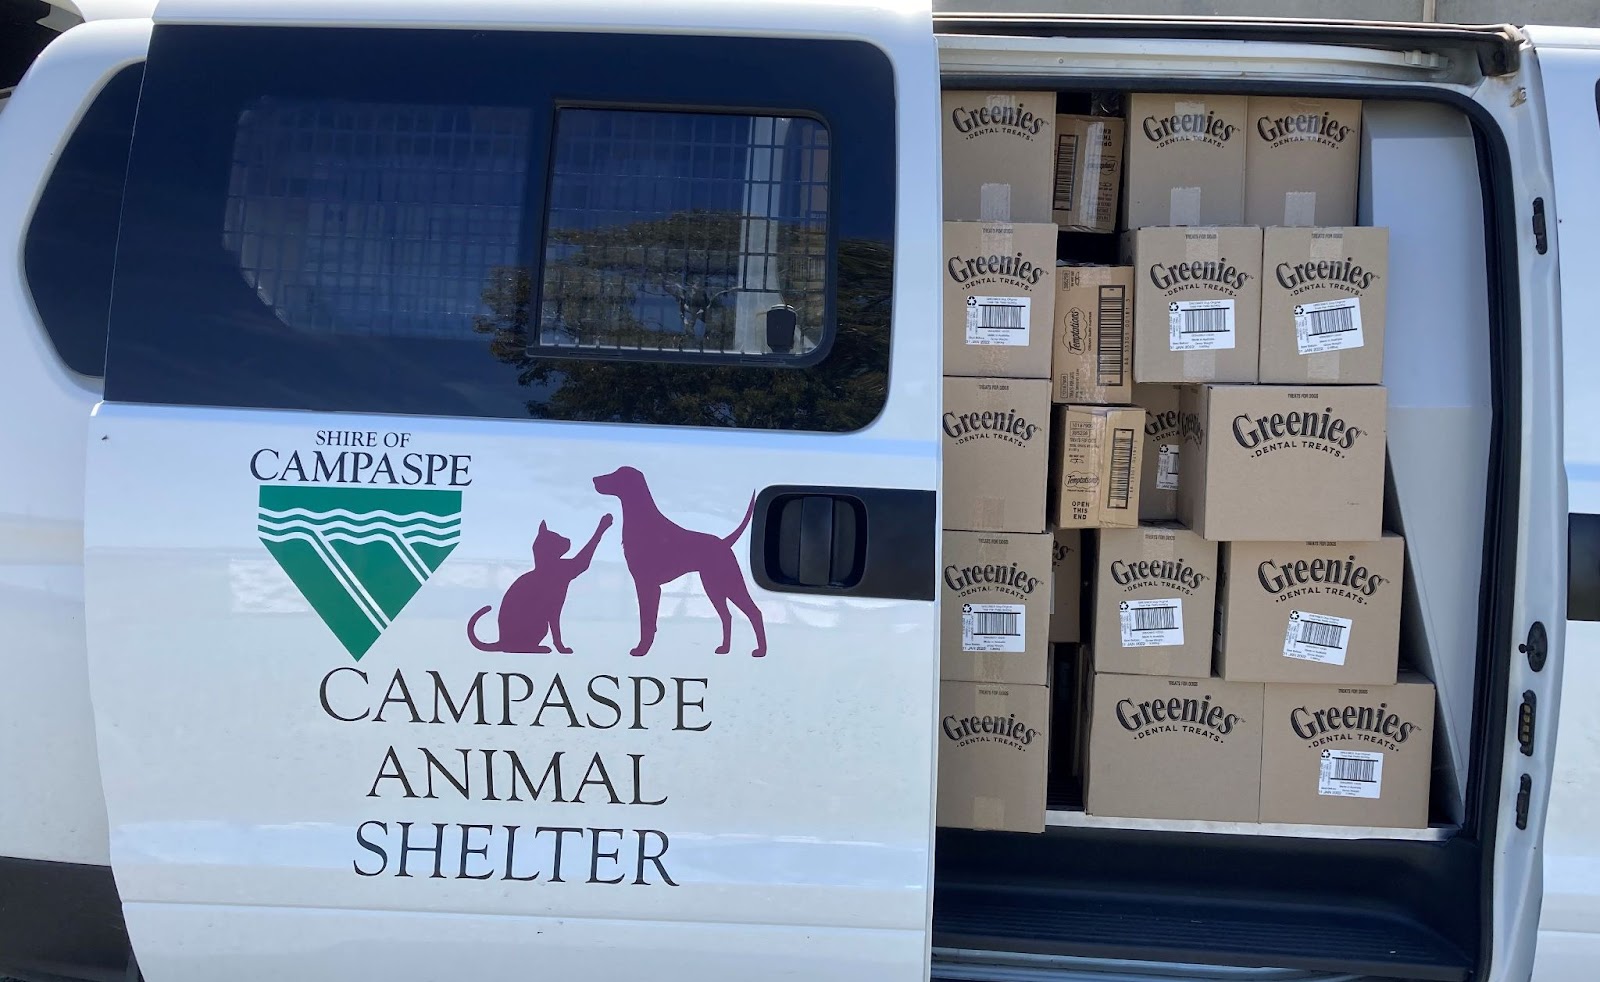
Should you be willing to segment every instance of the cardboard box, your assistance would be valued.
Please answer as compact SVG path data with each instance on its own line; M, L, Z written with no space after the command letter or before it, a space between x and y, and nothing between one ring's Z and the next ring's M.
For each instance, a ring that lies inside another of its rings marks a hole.
M1253 382L1257 380L1261 284L1261 230L1256 228L1162 228L1145 228L1132 233L1135 288L1134 379L1138 382Z
M1244 223L1263 226L1352 226L1356 221L1362 109L1360 101L1301 97L1250 97L1248 106L1247 151L1245 172L1246 200Z
M1267 685L1265 699L1266 731L1261 755L1261 822L1381 827L1418 828L1427 827L1435 711L1435 687L1424 678L1407 672L1394 686L1354 687L1327 685Z
M938 826L1040 833L1044 829L1049 741L1050 687L1045 685L1007 685L996 683L942 681L938 735L938 787L935 818Z
M1175 225L1245 225L1244 191L1245 187L1247 97L1242 96L1132 94L1127 101L1127 143L1124 165L1126 175L1124 228Z
M1147 411L1141 473L1140 520L1174 520L1178 518L1178 488L1180 483L1183 442L1179 414L1180 386L1166 383L1150 383L1133 386L1133 403Z
M943 380L944 409L941 420L943 433L943 521L946 529L1035 533L1044 531L1050 451L1049 381L982 378L947 378Z
M1052 219L1055 154L1055 92L1018 91L946 91L942 93L943 122L942 127L943 216L948 221L992 221L1048 224Z
M1132 398L1133 270L1130 266L1057 265L1054 340L1051 358L1052 400L1062 404L1128 404Z
M1192 456L1186 446L1179 495L1181 521L1206 538L1221 541L1369 541L1381 538L1386 454L1386 391L1380 386L1331 386L1321 387L1216 385L1184 387L1179 411L1186 421L1193 417L1197 445Z
M1094 573L1092 583L1092 643L1096 672L1205 678L1212 675L1213 629L1216 604L1218 546L1175 523L1147 523L1132 529L1105 529L1094 533Z
M1051 462L1052 521L1057 528L1136 527L1138 520L1139 473L1142 464L1144 411L1135 407L1065 406L1056 409Z
M1386 319L1388 256L1388 229L1380 227L1316 228L1268 228L1264 232L1259 381L1272 383L1377 384L1382 382Z
M1087 765L1086 810L1092 816L1254 822L1258 818L1261 775L1263 688L1261 684L1095 672L1092 684L1092 714Z
M1046 378L1050 376L1056 282L1056 230L1054 225L987 222L948 222L944 224L943 305L944 375L951 376Z
M1065 230L1106 233L1114 231L1116 225L1124 143L1124 121L1118 117L1058 115L1056 119L1056 152L1053 194L1053 221Z
M1081 617L1084 581L1082 573L1082 532L1077 529L1056 529L1052 537L1053 608L1050 620L1049 641L1053 643L1075 643L1081 639Z
M1373 542L1329 542L1223 543L1218 624L1218 673L1227 680L1356 685L1393 685L1397 675L1401 601L1405 570L1403 538L1391 533Z
M1044 685L1047 680L1052 608L1052 536L1047 533L1032 534L948 531L943 533L943 563L940 592L941 628L940 666L942 679Z

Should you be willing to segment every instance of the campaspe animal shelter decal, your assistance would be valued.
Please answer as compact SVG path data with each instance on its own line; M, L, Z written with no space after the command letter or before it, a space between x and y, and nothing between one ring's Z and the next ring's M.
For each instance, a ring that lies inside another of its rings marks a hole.
M352 876L513 883L529 890L567 884L675 887L684 881L671 852L674 796L699 789L667 786L652 761L692 751L714 724L712 707L720 693L701 659L683 656L712 638L676 636L659 673L617 671L617 652L576 651L561 630L565 604L592 582L584 578L607 535L618 535L638 605L638 641L622 663L642 667L657 638L661 589L675 579L694 573L721 621L720 653L730 653L736 634L749 630L756 658L766 654L764 622L734 551L752 521L754 498L734 529L709 532L685 528L661 512L641 471L627 466L591 479L598 503L615 499L615 514L604 512L581 545L544 519L533 534L531 565L495 603L481 606L465 620L465 658L447 650L430 664L374 667L364 656L460 540L463 491L471 486L471 456L412 451L410 433L318 431L314 448L255 450L249 465L259 485L258 537L357 664L342 663L322 674L310 696L319 724L384 735L370 758L350 757L352 811L347 868ZM471 821L436 822L438 801L473 803ZM594 668L562 657L606 656ZM676 633L706 626L672 621L665 628ZM604 608L630 621L625 601Z

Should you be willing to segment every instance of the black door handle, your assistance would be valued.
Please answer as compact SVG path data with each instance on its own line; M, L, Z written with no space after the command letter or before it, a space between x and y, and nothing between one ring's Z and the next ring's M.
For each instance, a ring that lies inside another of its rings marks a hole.
M773 486L757 494L750 566L758 583L766 589L783 592L835 594L892 599L934 600L935 502L933 491L799 486Z

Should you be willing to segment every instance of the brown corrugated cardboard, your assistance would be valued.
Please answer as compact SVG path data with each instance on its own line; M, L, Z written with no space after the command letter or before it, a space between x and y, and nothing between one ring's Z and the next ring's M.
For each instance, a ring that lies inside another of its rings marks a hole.
M1196 447L1186 444L1179 493L1181 521L1206 538L1219 541L1366 541L1381 538L1386 444L1386 391L1380 386L1269 386L1216 385L1184 387L1180 400L1186 438L1193 431Z
M1253 382L1257 380L1261 284L1261 229L1247 227L1183 228L1144 228L1132 233L1135 292L1134 377L1137 382Z
M1054 341L1051 358L1052 400L1062 404L1128 404L1132 397L1133 270L1130 266L1058 265Z
M948 222L944 224L943 303L944 375L953 376L1049 378L1051 370L1055 284L1056 227L1048 224L1014 224L995 222Z
M943 533L943 565L940 591L941 627L940 678L951 680L1043 685L1048 677L1048 649L1052 608L1052 536L1047 533L1033 534L947 531Z
M1130 527L1137 526L1139 477L1142 460L1144 411L1135 407L1063 406L1056 409L1050 471L1053 523L1060 528Z
M1248 108L1245 223L1266 226L1348 226L1356 221L1357 185L1361 138L1361 105L1360 101L1298 97L1250 97Z
M1094 533L1094 573L1092 581L1092 643L1096 672L1206 678L1212 675L1213 627L1216 603L1218 546L1175 523L1147 523L1132 529L1104 529Z
M1382 381L1386 318L1388 255L1388 229L1380 227L1310 228L1268 228L1264 232L1259 381L1272 383L1377 384Z
M1049 640L1053 643L1071 643L1081 639L1081 612L1083 600L1082 549L1082 532L1077 529L1056 529L1052 537L1053 609L1050 621Z
M1244 200L1247 98L1242 96L1133 94L1128 100L1124 169L1126 174L1124 228L1170 225L1244 225Z
M942 129L943 217L949 221L994 221L1028 223L1051 222L1055 153L1055 94L1051 92L946 91L942 93L943 121Z
M1053 195L1053 220L1065 230L1106 233L1115 230L1124 143L1124 120L1113 117L1058 115L1056 119L1056 153Z
M1254 822L1258 818L1261 770L1263 686L1253 683L1232 683L1214 679L1169 678L1096 672L1092 684L1092 714L1087 766L1086 809L1091 816Z
M1435 708L1434 685L1409 672L1394 686L1354 687L1276 684L1266 686L1260 818L1263 822L1411 828L1427 827Z
M1141 473L1140 520L1174 520L1178 518L1178 487L1180 482L1183 443L1179 422L1179 385L1164 383L1137 384L1133 388L1133 402L1145 410L1147 414Z
M1048 380L948 378L943 379L943 518L945 528L970 531L1044 532L1050 451L1050 408Z
M1392 685L1396 679L1404 566L1404 539L1391 533L1373 542L1329 542L1223 543L1218 632L1218 672L1223 678L1236 681L1362 685Z
M946 681L941 683L936 821L939 826L1040 833L1044 829L1049 737L1050 688L1045 685L1006 685L995 683Z

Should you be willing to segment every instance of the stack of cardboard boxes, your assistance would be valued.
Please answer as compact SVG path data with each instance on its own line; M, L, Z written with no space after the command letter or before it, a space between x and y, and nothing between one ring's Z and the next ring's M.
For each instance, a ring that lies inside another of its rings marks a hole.
M1382 529L1387 407L1382 381L1387 230L1354 226L1361 115L1359 102L1222 96L1128 96L1125 119L1054 116L1052 93L948 92L945 98L945 547L939 824L1038 832L1044 826L1046 749L1052 724L1089 813L1111 817L1383 826L1426 825L1434 715L1432 684L1397 669L1404 543ZM1053 215L1076 231L1112 231L1123 167L1121 267L1056 261ZM1049 721L1051 682L1068 687ZM1049 646L1063 645L1058 673Z

